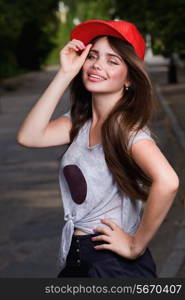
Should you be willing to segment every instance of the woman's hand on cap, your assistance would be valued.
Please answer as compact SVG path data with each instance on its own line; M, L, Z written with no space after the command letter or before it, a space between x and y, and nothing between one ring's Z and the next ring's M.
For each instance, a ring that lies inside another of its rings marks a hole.
M86 47L83 42L79 40L73 39L73 40L68 42L60 52L60 64L63 71L63 72L68 73L72 73L74 77L78 72L79 72L84 63L92 44L88 44ZM78 53L81 51L81 54Z

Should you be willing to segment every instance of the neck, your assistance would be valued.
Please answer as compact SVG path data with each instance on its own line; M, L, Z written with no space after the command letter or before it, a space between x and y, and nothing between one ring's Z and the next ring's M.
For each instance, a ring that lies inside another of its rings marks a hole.
M102 124L105 120L110 112L121 97L122 95L119 90L119 92L112 94L92 94L92 123L95 124Z

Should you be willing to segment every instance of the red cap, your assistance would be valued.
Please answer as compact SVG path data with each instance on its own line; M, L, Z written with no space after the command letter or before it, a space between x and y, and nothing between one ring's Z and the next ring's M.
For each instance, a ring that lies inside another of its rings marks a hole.
M125 40L129 42L134 48L136 53L142 60L144 59L145 49L145 42L143 37L134 24L126 21L114 21L90 20L82 23L76 26L72 31L70 36L70 40L75 39L81 40L86 46L91 40L97 36L102 35L109 35L117 37Z

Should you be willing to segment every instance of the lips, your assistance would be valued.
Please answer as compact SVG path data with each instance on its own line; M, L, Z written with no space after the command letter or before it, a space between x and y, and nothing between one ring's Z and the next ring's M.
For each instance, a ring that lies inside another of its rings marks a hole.
M96 73L88 73L88 77L91 79L104 80L106 80L106 78L101 75L100 75Z

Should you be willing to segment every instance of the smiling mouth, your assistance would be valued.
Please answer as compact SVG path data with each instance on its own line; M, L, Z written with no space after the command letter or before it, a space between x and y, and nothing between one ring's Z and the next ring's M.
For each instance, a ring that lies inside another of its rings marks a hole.
M106 80L106 79L100 76L92 74L88 74L88 79L92 81L101 81Z

